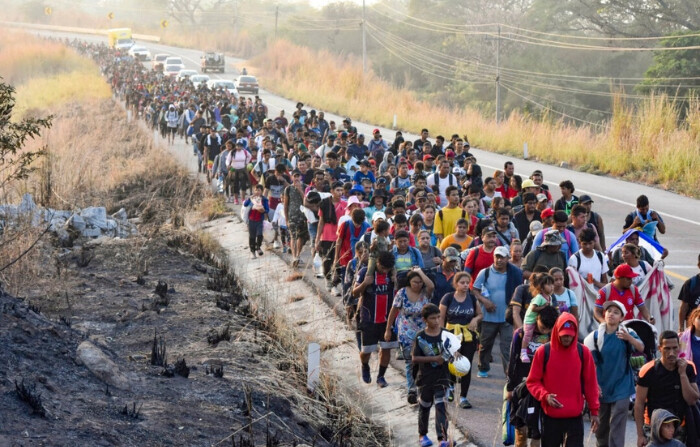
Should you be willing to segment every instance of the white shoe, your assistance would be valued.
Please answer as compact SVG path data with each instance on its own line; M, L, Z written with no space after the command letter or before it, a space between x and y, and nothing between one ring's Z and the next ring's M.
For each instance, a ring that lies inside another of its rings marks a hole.
M273 245L273 249L277 249L281 248L281 246L279 242L275 240Z

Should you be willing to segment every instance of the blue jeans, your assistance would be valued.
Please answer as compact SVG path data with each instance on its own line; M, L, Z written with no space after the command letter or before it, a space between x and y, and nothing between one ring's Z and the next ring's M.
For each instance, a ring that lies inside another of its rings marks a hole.
M407 390L411 391L416 389L415 382L412 371L413 367L413 364L411 360L412 356L412 345L403 345L402 343L401 347L405 361L405 375L407 383Z

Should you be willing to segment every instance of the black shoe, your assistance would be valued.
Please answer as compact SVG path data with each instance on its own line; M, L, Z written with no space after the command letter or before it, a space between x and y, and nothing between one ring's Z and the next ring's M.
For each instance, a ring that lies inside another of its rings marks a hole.
M472 404L470 403L466 397L461 397L460 400L459 406L464 409L470 409L472 408Z
M411 390L409 392L408 391L407 402L412 405L417 404L417 393L415 390Z

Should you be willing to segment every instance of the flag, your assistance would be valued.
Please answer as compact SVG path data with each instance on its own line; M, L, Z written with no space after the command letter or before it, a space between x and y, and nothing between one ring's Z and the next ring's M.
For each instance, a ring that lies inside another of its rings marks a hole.
M608 257L610 258L612 253L617 249L622 247L626 242L627 238L635 232L637 232L639 236L639 243L638 245L648 251L655 261L660 260L665 248L660 245L660 244L651 237L644 233L644 232L637 229L631 229L626 232L614 243L608 248Z

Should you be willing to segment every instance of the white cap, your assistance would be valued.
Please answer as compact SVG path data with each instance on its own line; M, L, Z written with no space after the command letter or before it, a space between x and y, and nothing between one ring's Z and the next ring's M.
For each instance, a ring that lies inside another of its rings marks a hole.
M499 256L507 258L511 257L510 256L510 254L507 248L503 246L500 246L495 248L494 252L494 256Z
M372 222L374 222L380 219L386 220L386 215L384 212L380 211L376 211L373 215L372 218Z

